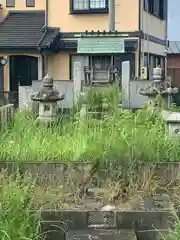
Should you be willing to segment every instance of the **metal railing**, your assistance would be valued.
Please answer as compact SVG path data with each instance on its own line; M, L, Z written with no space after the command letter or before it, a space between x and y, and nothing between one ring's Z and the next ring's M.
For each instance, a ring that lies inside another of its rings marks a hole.
M13 104L16 109L18 106L18 91L0 91L0 107L8 104Z

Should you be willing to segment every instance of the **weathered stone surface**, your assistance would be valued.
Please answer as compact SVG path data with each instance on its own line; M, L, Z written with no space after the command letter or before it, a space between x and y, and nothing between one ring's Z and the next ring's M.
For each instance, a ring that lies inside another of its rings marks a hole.
M118 230L108 229L110 230L103 229L100 229L96 230L78 231L68 232L67 236L67 240L73 240L77 239L82 240L108 240L112 239L117 240L137 240L135 232L130 230L129 231L125 230Z
M154 211L157 210L157 211L164 210L172 210L172 205L169 195L168 195L164 193L162 194L156 194L155 196L149 197L144 199L144 205L143 203L144 210Z
M83 173L83 177L89 175L92 164L90 163L82 163L76 162L68 164L62 163L58 163L58 159L54 162L43 161L43 159L39 159L39 161L35 162L31 162L31 158L28 162L21 163L13 162L13 158L11 162L5 162L1 161L0 166L0 171L3 169L8 169L8 173L16 172L17 167L22 168L23 171L28 171L33 177L37 177L37 173L39 172L42 183L44 182L44 179L46 179L52 183L59 185L59 181L57 181L60 177L62 180L61 171L58 170L63 168L64 180L71 176L71 181L75 182L79 180L80 175L79 174ZM137 173L136 176L141 175L142 172L148 172L152 175L158 178L158 182L161 187L166 186L171 183L173 184L175 182L180 181L180 162L166 163L159 163L153 164L140 162L135 164L136 165L131 167L135 169L132 171ZM104 182L107 178L111 180L111 172L106 173L108 169L100 169L94 176L93 180L95 181L98 186ZM125 168L121 165L116 167L118 175L122 171L128 171L128 165L126 170L122 170ZM113 175L115 175L115 171L113 171ZM73 175L70 173L74 172ZM132 176L132 177L136 174L133 174ZM131 175L128 176L131 177Z
M161 234L168 234L169 229L172 228L169 223L174 220L170 212L146 212L139 211L131 212L121 212L111 211L111 212L94 211L95 216L99 212L102 219L99 218L94 221L94 216L92 216L93 212L91 211L65 211L53 212L43 211L42 216L43 221L41 227L42 231L48 231L49 239L54 240L60 239L64 240L66 239L62 237L64 233L68 233L67 239L72 239L76 238L84 240L91 238L86 238L91 235L93 239L106 240L113 239L122 240L120 239L135 240L136 235L138 240L142 240L146 239L151 240L159 240ZM111 224L106 224L105 220L109 219ZM109 232L107 229L107 225L109 226ZM116 218L112 221L113 216Z

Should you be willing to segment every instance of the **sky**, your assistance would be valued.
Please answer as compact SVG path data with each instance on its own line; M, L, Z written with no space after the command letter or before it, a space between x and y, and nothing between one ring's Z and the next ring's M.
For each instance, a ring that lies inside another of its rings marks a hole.
M168 9L168 39L171 40L180 41L180 0L168 0L169 4Z

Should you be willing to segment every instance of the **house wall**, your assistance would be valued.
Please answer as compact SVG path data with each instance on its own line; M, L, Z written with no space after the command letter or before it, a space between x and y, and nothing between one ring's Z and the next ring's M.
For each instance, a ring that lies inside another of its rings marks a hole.
M61 53L53 54L48 56L48 72L53 76L54 80L69 80L70 78L70 53L68 52L59 52Z
M153 54L158 55L164 56L167 54L165 53L166 47L163 45L162 45L149 41L141 39L141 51L144 52L149 52Z
M158 18L153 15L146 12L147 11L142 10L141 27L142 30L146 33L161 39L165 39L166 33L166 23L165 21Z
M173 85L177 86L175 87L180 87L180 54L168 54L167 60L168 76L171 76Z
M161 19L151 14L144 10L144 0L141 0L141 10L140 28L145 34L158 38L162 40L166 40L167 32L167 21ZM142 38L141 45L141 52L147 52L158 55L164 56L166 55L165 53L166 47L160 44L151 41L143 40Z
M108 30L108 13L102 14L104 13L98 14L70 14L70 0L63 1L55 0L49 0L49 10L48 15L49 13L48 22L49 26L60 27L62 32L79 32L87 30ZM116 14L115 13L116 29L119 31L134 31L138 30L138 25L139 17L138 19L139 9L139 0L115 0L115 4Z
M175 54L177 55L172 54L168 54L167 61L168 68L180 68L180 54Z
M26 0L15 0L15 7L8 7L7 9L6 4L6 0L1 0L2 6L3 4L3 8L0 12L0 16L4 16L9 12L7 11L16 10L45 10L46 4L46 0L36 0L35 3L35 7L26 7Z
M166 26L165 21L163 21L152 15L144 11L143 10L144 24L145 24L143 29L142 27L142 29L145 33L158 38L165 40L166 32ZM141 39L141 55L143 58L143 52L148 53L148 52L155 55L166 56L166 46L165 46L161 44L150 41L143 39ZM143 61L141 61L141 65L143 66ZM149 20L146 19L149 18ZM148 24L146 23L149 22Z

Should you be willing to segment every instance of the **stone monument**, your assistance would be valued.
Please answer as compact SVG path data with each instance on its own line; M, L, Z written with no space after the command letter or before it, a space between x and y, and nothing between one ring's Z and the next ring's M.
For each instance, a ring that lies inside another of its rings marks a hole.
M171 81L167 81L166 79L163 79L162 73L162 69L159 67L157 67L153 69L153 79L152 83L150 83L148 87L139 90L140 95L142 95L147 96L151 101L156 100L156 98L158 95L162 97L164 101L165 105L170 105L172 95L177 93L178 91L178 89L171 86Z
M37 119L43 122L48 123L53 123L57 122L58 118L57 117L57 102L60 101L64 100L65 95L64 94L60 94L55 88L54 90L53 78L48 75L50 74L48 74L43 78L42 85L38 92L33 93L31 96L31 100L34 101L39 102L39 115Z

